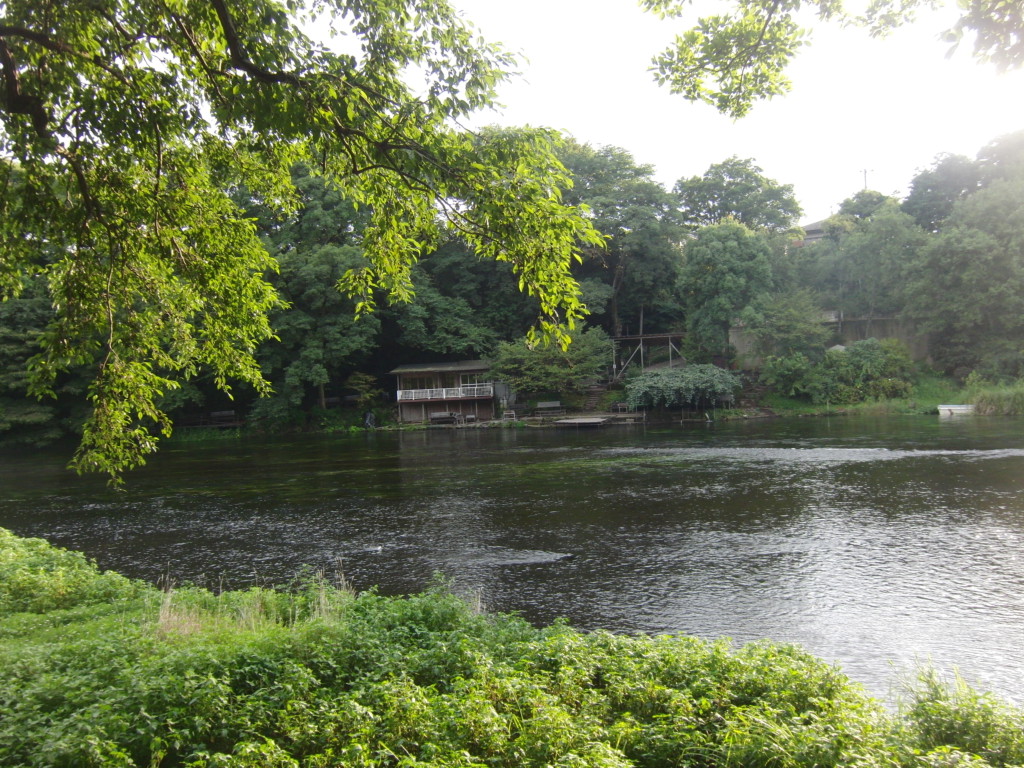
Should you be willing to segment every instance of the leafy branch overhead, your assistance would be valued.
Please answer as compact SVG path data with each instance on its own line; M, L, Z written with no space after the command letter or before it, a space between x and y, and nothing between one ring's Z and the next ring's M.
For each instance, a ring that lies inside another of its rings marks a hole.
M697 19L693 26L678 35L669 47L652 59L656 81L690 100L704 102L733 117L744 117L756 101L787 93L792 85L784 73L787 65L809 41L812 31L805 26L816 16L819 22L835 21L848 26L862 26L875 36L882 36L914 18L918 10L932 11L939 4L930 0L872 0L859 14L849 10L841 0L737 0L723 4L723 11ZM1002 70L1024 66L1024 12L1019 3L1002 0L974 0L958 3L963 13L942 37L956 49L965 37L972 38L975 57L993 63ZM688 0L640 0L641 7L664 18L682 19L693 6Z
M310 5L269 0L5 0L0 12L0 296L15 296L30 275L47 274L55 315L32 366L33 391L46 394L71 366L92 365L91 412L74 465L116 474L141 462L154 445L150 424L167 433L171 424L156 405L158 396L203 369L227 391L229 378L267 389L252 355L258 343L272 335L266 314L281 302L263 276L278 268L230 195L240 188L283 216L292 215L298 202L289 169L304 163L370 217L363 241L364 262L342 280L365 312L382 292L402 301L412 297L410 268L447 228L458 232L481 256L511 262L522 289L538 299L541 331L561 339L584 311L569 271L578 248L601 240L581 211L560 200L570 180L557 157L558 137L547 130L491 130L473 134L457 128L457 120L490 103L514 62L507 53L478 39L445 0L318 0ZM335 31L329 46L302 31L314 27Z

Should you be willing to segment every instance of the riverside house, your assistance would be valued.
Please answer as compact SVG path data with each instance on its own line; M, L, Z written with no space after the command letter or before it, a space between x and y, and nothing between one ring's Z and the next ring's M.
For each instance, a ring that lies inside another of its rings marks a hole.
M397 377L397 399L399 421L403 423L461 423L495 419L499 406L503 408L509 396L508 386L491 380L487 363L480 360L444 363L401 365L389 372Z

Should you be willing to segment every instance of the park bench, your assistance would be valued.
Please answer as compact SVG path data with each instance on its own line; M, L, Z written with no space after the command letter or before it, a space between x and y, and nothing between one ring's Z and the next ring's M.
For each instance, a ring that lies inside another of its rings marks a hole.
M560 401L543 401L536 404L534 411L534 416L553 416L565 414L565 409Z
M454 424L459 423L463 420L461 414L457 412L446 412L431 412L429 415L429 420L431 424Z

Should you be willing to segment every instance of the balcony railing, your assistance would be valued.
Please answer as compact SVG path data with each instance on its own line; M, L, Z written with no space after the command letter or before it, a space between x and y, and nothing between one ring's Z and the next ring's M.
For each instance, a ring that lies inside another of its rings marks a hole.
M475 384L458 387L423 389L398 390L396 398L400 401L445 400L492 397L494 393L494 384Z

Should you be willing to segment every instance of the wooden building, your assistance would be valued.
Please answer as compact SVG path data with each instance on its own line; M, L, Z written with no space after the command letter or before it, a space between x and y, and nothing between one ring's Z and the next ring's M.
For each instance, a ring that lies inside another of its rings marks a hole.
M389 372L397 377L397 400L399 420L404 423L461 423L495 419L499 407L504 408L509 396L508 386L491 380L487 363L479 360L445 363L417 364L400 366Z

